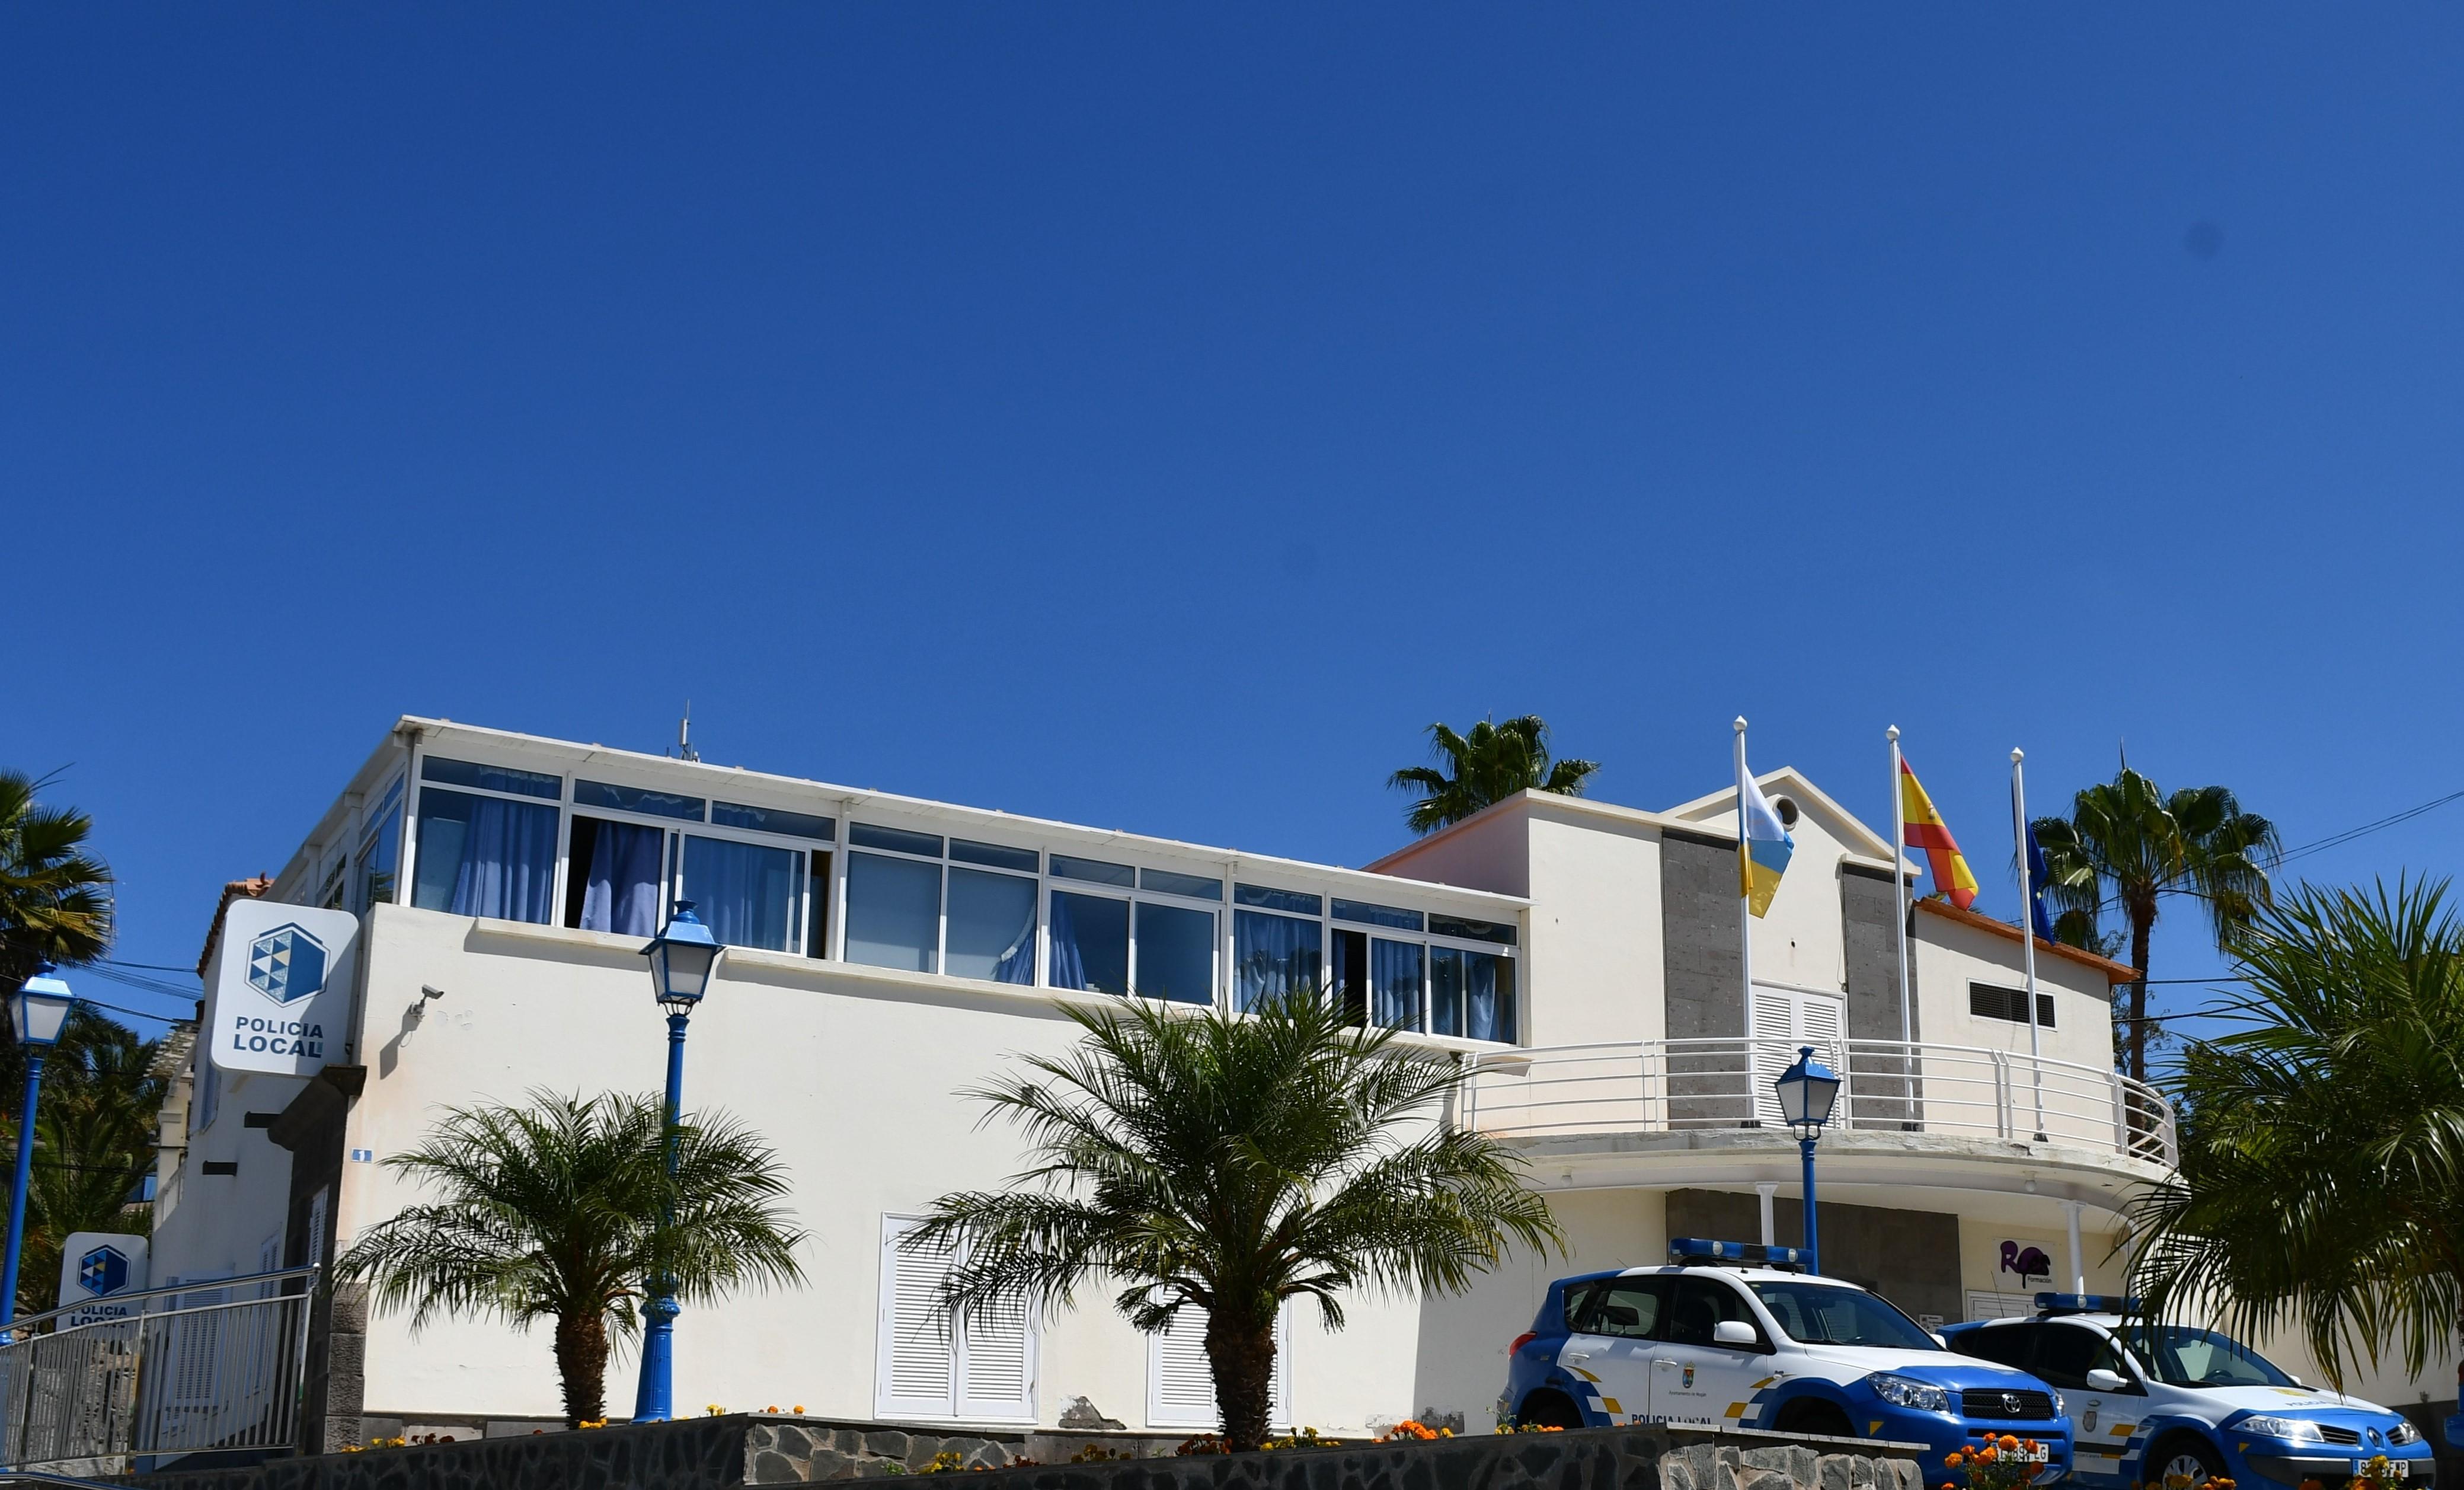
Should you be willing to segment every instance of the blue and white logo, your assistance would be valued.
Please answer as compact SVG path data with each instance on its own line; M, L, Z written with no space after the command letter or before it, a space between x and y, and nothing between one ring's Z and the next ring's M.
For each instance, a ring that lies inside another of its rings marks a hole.
M247 979L252 987L277 1004L286 1005L316 995L325 988L329 961L324 943L295 923L287 923L255 938L249 946Z
M78 1263L78 1283L91 1295L101 1298L126 1289L130 1281L129 1258L117 1248L106 1245L94 1248L83 1255Z

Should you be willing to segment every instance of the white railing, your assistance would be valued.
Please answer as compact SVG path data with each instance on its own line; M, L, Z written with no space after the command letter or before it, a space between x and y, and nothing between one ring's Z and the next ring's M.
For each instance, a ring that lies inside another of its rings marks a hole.
M2059 1144L2172 1166L2177 1156L2175 1119L2167 1101L2152 1087L2109 1070L1986 1048L1875 1040L1829 1040L1819 1052L1843 1078L1830 1130L1937 1134ZM1544 1047L1484 1056L1466 1082L1461 1104L1466 1125L1501 1137L1775 1127L1768 1076L1795 1057L1795 1041L1700 1038Z
M217 1449L289 1449L297 1440L309 1312L322 1269L303 1268L119 1295L19 1321L0 1340L0 1466L11 1468Z

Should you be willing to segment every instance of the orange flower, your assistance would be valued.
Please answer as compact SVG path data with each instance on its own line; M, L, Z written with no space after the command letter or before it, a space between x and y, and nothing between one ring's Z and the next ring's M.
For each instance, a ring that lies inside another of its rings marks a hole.
M2016 1453L2021 1445L2014 1435L2005 1434L1999 1440L1999 1447L2005 1452Z
M1976 1457L1980 1463L1991 1463L1996 1461L1998 1457L1998 1450L1996 1446L1990 1444L1978 1452Z
M1964 1457L1960 1452L1954 1451L1947 1456L1946 1461L1947 1467L1956 1468L1963 1462Z

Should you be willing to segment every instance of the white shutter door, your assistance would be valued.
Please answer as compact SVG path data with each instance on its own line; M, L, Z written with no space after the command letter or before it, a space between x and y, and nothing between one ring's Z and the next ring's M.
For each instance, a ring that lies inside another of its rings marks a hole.
M1038 1334L1033 1320L1020 1303L1005 1302L1001 1307L977 1311L964 1322L959 1340L957 1415L967 1420L1034 1422Z
M1844 1042L1845 1021L1845 1000L1803 993L1798 998L1798 1044L1814 1046L1818 1059L1845 1080L1848 1071ZM1844 1124L1848 1115L1844 1084L1841 1101L1835 1108L1834 1122Z
M948 1417L955 1415L954 1385L957 1344L946 1326L939 1291L951 1262L947 1249L921 1249L906 1244L906 1234L920 1223L911 1218L885 1217L881 1258L880 1309L877 1324L876 1413L886 1418Z
M1778 1125L1782 1121L1774 1082L1795 1058L1797 1045L1796 998L1787 990L1757 985L1752 990L1754 1035L1750 1045L1749 1079L1755 1115L1764 1124Z
M1147 1421L1150 1427L1216 1430L1221 1426L1211 1363L1204 1347L1208 1313L1193 1305L1181 1308L1168 1330L1149 1336L1149 1396ZM1291 1331L1289 1306L1278 1312L1275 1333L1277 1349L1269 1412L1272 1425L1288 1428L1293 1422L1290 1388Z

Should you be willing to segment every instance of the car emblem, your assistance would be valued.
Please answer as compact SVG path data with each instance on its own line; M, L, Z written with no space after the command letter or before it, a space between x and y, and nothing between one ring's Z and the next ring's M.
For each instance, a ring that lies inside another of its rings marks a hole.
M2012 1391L2003 1391L2002 1396L2002 1404L2006 1414L2016 1416L2021 1407L2019 1395Z
M2383 1437L2379 1430L2372 1428L2367 1431L2367 1438L2371 1446L2376 1447L2382 1445Z
M1683 1367L1683 1388L1688 1390L1693 1387L1695 1375L1695 1368L1690 1365Z
M2085 1431L2091 1432L2095 1431L2099 1418L2099 1410L2093 1407L2086 1409L2083 1418L2082 1426Z

